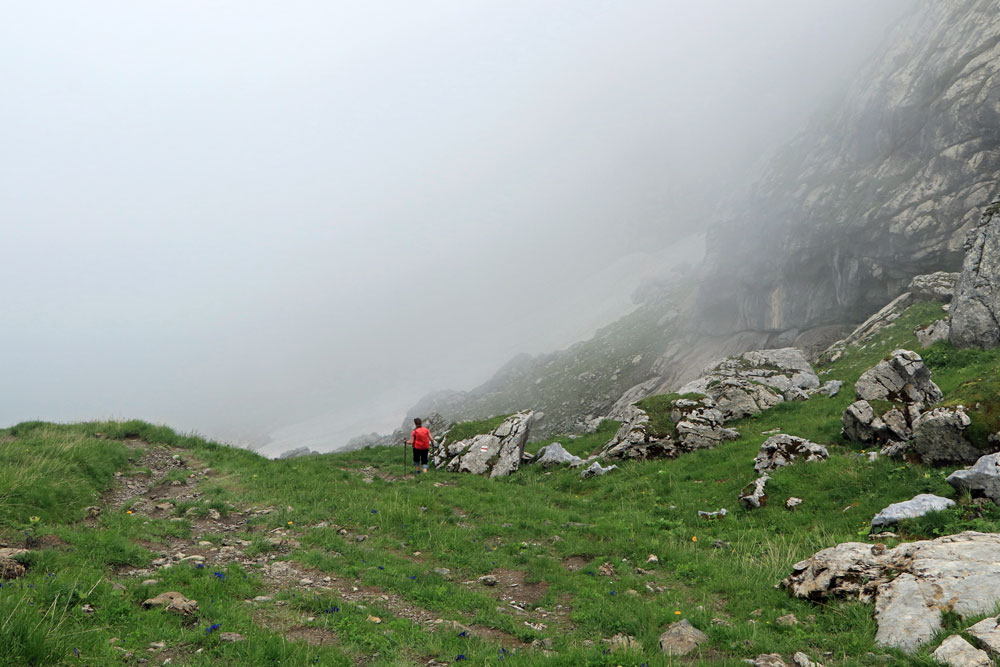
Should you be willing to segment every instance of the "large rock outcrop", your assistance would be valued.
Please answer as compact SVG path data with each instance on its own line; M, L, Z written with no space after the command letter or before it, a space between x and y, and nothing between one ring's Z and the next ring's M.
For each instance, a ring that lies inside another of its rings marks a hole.
M627 407L622 416L622 423L615 435L603 448L601 453L603 457L611 459L630 460L643 460L657 458L671 457L676 455L676 448L669 435L655 436L650 432L649 415L643 410L633 405Z
M723 359L705 370L702 377L686 384L677 390L680 394L701 394L712 398L725 421L756 415L784 401L786 392L793 390L812 391L820 387L819 379L801 350L794 348L781 348L751 351Z
M931 374L918 353L909 350L897 349L890 356L862 374L854 386L857 399L866 401L879 400L917 405L922 409L941 400L943 395L940 389L931 379Z
M1000 200L995 200L985 211L978 225L970 231L965 244L965 255L961 272L956 284L955 295L950 312L950 340L958 347L992 348L1000 344Z
M984 452L972 444L966 434L972 420L961 406L935 408L921 414L913 423L913 441L912 450L922 462L931 465L943 465L957 463L974 463Z
M878 629L876 640L879 644L912 652L932 638L942 627L943 612L952 612L963 618L992 612L1000 601L1000 535L970 531L931 540L901 544L893 549L862 543L846 543L822 550L811 557L794 565L792 574L780 583L792 596L819 601L835 597L856 598L866 602L874 600Z
M930 371L916 352L897 348L890 356L862 374L855 385L855 394L859 400L849 406L842 415L842 434L849 440L885 447L884 454L897 455L907 449L907 444L914 434L914 428L923 412L943 397L940 389L932 380ZM872 402L893 403L889 408L881 407L881 415ZM928 453L942 450L937 446L927 446Z
M711 398L705 397L699 400L677 399L671 401L670 421L673 425L672 433L654 433L647 413L636 405L628 406L623 415L624 421L616 434L602 449L601 454L603 458L627 460L642 460L658 458L672 458L686 452L714 447L725 441L738 439L739 431L723 427L723 415Z
M508 475L518 470L524 454L524 446L527 441L534 413L530 411L515 414L508 418L491 432L442 446L436 454L434 463L439 467L443 465L450 471L486 475L490 478Z

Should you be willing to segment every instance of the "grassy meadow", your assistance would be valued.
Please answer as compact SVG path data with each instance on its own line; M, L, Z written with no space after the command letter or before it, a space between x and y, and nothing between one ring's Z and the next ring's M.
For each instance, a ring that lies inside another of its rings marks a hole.
M869 521L881 508L922 492L957 497L944 478L953 468L928 468L883 458L870 462L861 447L840 441L840 413L853 401L853 380L896 347L918 349L912 329L941 317L940 305L921 304L910 309L874 341L819 370L822 378L846 381L839 396L781 405L755 418L733 423L741 439L672 460L625 463L606 476L582 481L578 470L525 467L511 477L494 480L436 470L414 477L399 448L377 448L276 461L141 422L58 425L28 422L0 432L0 543L31 550L18 558L29 568L25 577L2 582L0 597L0 665L92 664L255 665L562 665L571 666L736 665L761 653L805 653L827 665L934 664L928 650L910 657L876 646L872 607L852 601L819 605L794 599L775 587L794 563L838 542L868 540ZM942 342L924 353L947 402L990 401L1000 380L1000 352L958 352ZM739 507L736 495L754 476L753 459L768 430L779 429L829 446L830 461L789 466L772 474L768 507L750 512ZM154 452L178 462L157 490L198 489L196 501L176 499L170 511L149 514L133 502L108 503L117 488L153 474L140 463ZM1000 509L958 499L958 507L899 527L900 541L969 530L1000 531ZM681 658L666 657L657 646L660 633L682 618L710 635L700 652ZM529 452L556 440L582 457L604 445L619 425L606 421L595 434L532 441ZM142 608L142 600L165 591L177 591L199 602L198 614L186 616ZM194 550L200 541L207 559L136 575L166 553ZM271 575L252 561L283 562L327 586L308 585ZM235 541L244 557L216 564L213 551ZM725 508L730 514L718 521L700 520L697 513ZM605 641L620 633L636 638L630 648ZM245 640L231 644L220 639L222 631L241 633ZM801 622L791 627L774 622L790 612ZM805 500L794 512L783 507L791 495ZM468 436L488 423L461 426ZM219 522L206 521L208 510L218 511ZM492 573L496 587L477 581ZM86 508L104 507L95 519Z

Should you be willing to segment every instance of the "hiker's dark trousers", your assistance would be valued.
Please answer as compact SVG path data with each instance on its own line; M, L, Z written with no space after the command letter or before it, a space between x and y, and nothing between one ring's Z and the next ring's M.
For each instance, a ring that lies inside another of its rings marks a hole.
M427 466L428 464L429 450L413 449L413 461L415 465L420 464L418 465Z

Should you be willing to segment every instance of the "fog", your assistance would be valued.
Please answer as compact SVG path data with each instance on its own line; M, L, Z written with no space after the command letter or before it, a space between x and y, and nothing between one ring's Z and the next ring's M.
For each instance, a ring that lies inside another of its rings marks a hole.
M728 199L750 182L768 152L799 131L814 111L838 103L838 95L896 17L916 0L746 0L627 2L194 2L91 2L7 3L0 29L0 300L0 426L31 419L62 421L136 417L244 445L307 438L315 449L333 449L357 433L396 428L408 407L430 389L471 389L516 353L549 351L582 339L630 308L629 294L641 280L698 255L699 234Z

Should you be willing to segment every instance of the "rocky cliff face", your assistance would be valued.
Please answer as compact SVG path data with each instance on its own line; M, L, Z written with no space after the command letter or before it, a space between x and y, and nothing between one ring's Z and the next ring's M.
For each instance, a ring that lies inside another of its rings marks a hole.
M917 4L886 37L884 48L856 78L850 89L814 120L808 130L777 152L754 189L737 199L736 214L710 228L700 289L672 287L671 299L652 298L636 312L568 350L540 357L515 359L488 382L471 392L444 392L424 398L411 412L417 415L436 410L455 420L532 408L546 412L538 433L578 431L587 421L649 395L675 390L719 358L749 350L795 346L814 356L905 291L913 276L961 268L965 235L997 192L1000 181L1000 2L996 0L943 0Z
M739 205L739 213L710 231L710 280L704 285L699 318L702 328L715 334L748 330L779 331L861 320L901 292L913 275L960 268L964 237L996 192L1000 165L1000 8L996 0L951 0L919 4L887 37L885 48L858 77L844 98L776 156L763 178Z

